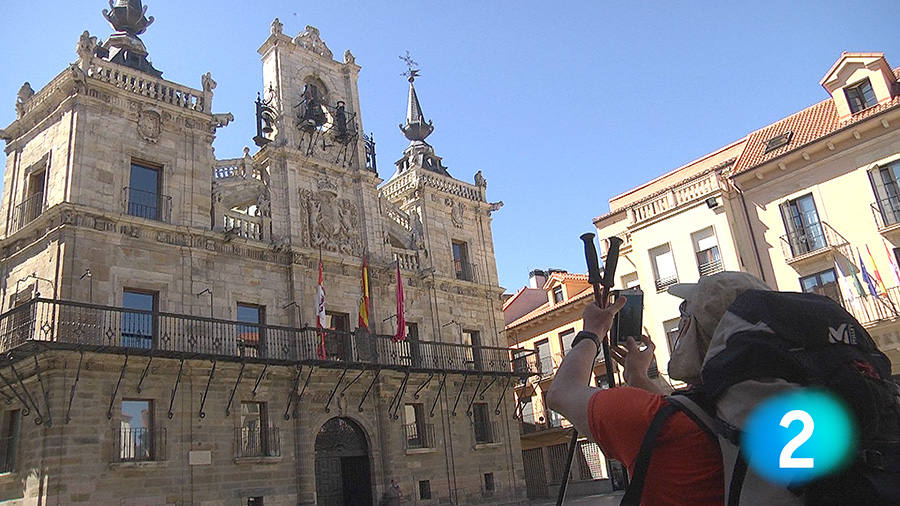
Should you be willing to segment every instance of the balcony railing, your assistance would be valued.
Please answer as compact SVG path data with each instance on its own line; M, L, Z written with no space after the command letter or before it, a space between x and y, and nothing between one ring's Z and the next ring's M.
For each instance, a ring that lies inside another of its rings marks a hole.
M476 272L475 265L470 263L459 260L454 260L454 264L455 272L456 279L475 282L477 281L476 276Z
M281 442L279 429L276 427L242 427L235 430L235 457L239 458L252 457L276 457L281 455Z
M785 259L790 263L819 253L828 251L848 244L847 240L836 231L826 222L820 222L781 236L781 242Z
M434 428L433 424L412 423L404 425L405 441L405 447L407 450L412 449L431 448L435 448L434 439Z
M894 287L889 289L884 293L880 293L877 297L869 294L861 297L852 297L845 299L843 304L846 310L852 314L860 323L865 324L875 323L880 321L900 319L900 287Z
M114 439L117 443L114 461L122 462L160 461L165 460L166 440L166 429L161 429L122 427L114 430Z
M171 223L171 197L154 192L150 192L130 187L123 187L123 193L125 205L124 210L126 214L167 223Z
M715 260L710 262L699 264L699 272L700 276L708 276L720 272L724 270L722 260Z
M477 422L473 422L473 430L475 442L477 444L495 443L499 441L499 435L497 423L489 421L481 422L475 421Z
M225 359L249 359L287 364L292 363L357 366L454 372L478 372L526 376L536 374L537 367L533 351L415 340L394 343L392 336L350 332L249 324L240 322L170 313L135 310L67 301L36 298L0 315L0 353L31 342L56 343L65 348L91 348L99 351L119 353L136 351L178 357L199 357Z
M17 436L9 436L0 438L0 473L6 473L14 471L15 462L16 448L18 440Z
M43 192L39 192L31 195L14 208L13 212L11 233L17 231L38 217L43 212L44 198Z
M677 276L666 276L668 277L657 278L655 281L655 286L658 294L665 291L668 287L678 282Z
M883 230L896 225L900 224L900 197L894 197L896 198L881 199L870 205L878 230Z

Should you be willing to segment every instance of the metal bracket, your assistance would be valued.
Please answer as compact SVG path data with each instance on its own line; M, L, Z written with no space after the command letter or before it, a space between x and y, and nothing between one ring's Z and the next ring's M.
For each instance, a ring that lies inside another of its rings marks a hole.
M25 385L21 376L15 368L13 363L11 360L10 366L18 382L26 396L31 403L34 410L36 414L35 423L37 425L43 424L43 417L41 413L40 408L34 400L29 391Z
M41 389L47 411L47 421L46 425L48 428L52 427L52 418L51 409L49 405L49 395L45 388L42 378L40 369L37 357L37 351L33 356L35 364L36 373L37 379Z
M439 383L439 387L437 392L435 396L435 400L433 401L429 416L430 417L434 417L434 411L442 390L443 390L445 382L447 377L447 373L445 371L442 375L441 382Z
M112 418L112 408L117 395L118 390L122 381L124 377L129 356L126 352L124 362L120 372L120 375L117 382L114 390L111 397L107 414L107 418L110 419Z
M456 416L456 410L459 401L466 385L468 374L463 376L464 379L455 401L453 407L451 411L451 416Z
M180 364L179 370L177 375L175 385L173 386L169 409L167 415L169 419L174 419L174 412L173 410L178 386L181 380L183 371L184 359L181 359Z
M25 399L23 399L16 389L14 385L0 372L0 378L11 390L17 399L22 403L23 407L23 416L28 416L30 413L30 407Z
M291 416L290 414L291 406L294 400L297 395L297 390L302 373L302 365L297 365L297 373L294 380L291 391L290 391L286 408L283 417L285 421L289 420ZM305 390L305 384L304 387Z
M434 376L434 373L429 373L429 375L427 379L418 387L414 395L414 399L419 399L421 391L427 386Z
M137 388L137 392L140 393L142 392L142 384L144 380L147 376L149 372L149 369L152 363L153 355L151 354L149 358L148 362L143 370L138 383Z
M363 404L372 388L379 377L382 369L377 369L375 374L372 380L367 388L364 393L360 401L358 408L359 412L363 412Z
M522 398L517 398L516 401L516 408L513 415L513 419L515 420L519 420L522 418L523 414L523 405Z
M487 385L481 392L479 395L479 400L484 400L484 395L487 391L496 381L498 377L499 376L494 376L490 382Z
M506 384L496 406L495 411L495 415L500 416L500 407L505 397L505 395L513 379L513 376L510 376L508 379Z
M472 415L472 407L474 404L475 400L479 393L479 389L480 389L483 378L483 374L479 374L479 378L471 400L467 408L466 413L467 417Z
M257 379L255 383L254 387L252 391L252 395L254 398L257 394L258 388L262 379L263 379L268 367L268 364L265 364L263 369Z
M246 363L242 362L237 379L229 397L229 400L227 404L225 412L228 417L231 412L231 406L233 402L234 396L241 380Z
M67 425L71 420L70 413L75 394L76 388L80 378L80 374L84 353L83 351L80 351L80 357L75 379L70 392L70 397L66 413L65 422Z
M406 390L410 374L408 370L407 370L405 375L397 392L389 405L388 410L389 415L391 419L395 420L399 419L397 413L398 413L400 405L402 401L402 397ZM393 412L390 411L393 405Z
M342 382L345 376L348 369L345 367L342 372L334 388L331 392L328 400L325 406L325 412L330 414L330 410L329 406L333 399L338 388Z
M217 361L213 359L212 363L212 367L209 375L207 384L201 399L201 403L199 411L199 418L204 419L206 415L204 411L204 408L208 393L209 388L215 372Z
M9 405L12 403L13 398L6 394L4 391L0 390L0 397L1 395L4 399L6 404Z
M343 397L345 392L354 384L359 380L366 370L367 369L362 369L359 373L354 379L341 389L340 396Z

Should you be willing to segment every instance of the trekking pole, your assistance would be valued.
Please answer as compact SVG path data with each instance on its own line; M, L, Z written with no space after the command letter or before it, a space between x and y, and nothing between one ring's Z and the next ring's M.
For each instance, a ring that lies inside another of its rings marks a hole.
M585 256L588 269L589 281L593 288L594 300L599 307L603 308L607 307L610 290L614 284L614 277L617 265L620 247L623 242L619 237L614 236L608 237L609 245L605 266L601 278L598 255L595 246L593 233L585 233L579 237L584 243ZM564 502L569 477L577 443L578 433L577 429L573 425L567 460L566 469L561 483L556 506L561 506ZM606 371L607 384L609 388L615 387L615 380L610 363L609 345L606 336L599 336L601 340L601 345Z

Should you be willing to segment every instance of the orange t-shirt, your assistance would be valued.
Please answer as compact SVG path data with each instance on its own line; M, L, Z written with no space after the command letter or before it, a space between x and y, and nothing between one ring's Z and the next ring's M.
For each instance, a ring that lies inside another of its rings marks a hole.
M684 413L677 411L663 425L651 457L642 495L642 505L724 505L724 483L722 457L716 442ZM631 474L644 436L653 418L664 402L663 396L632 387L621 387L599 391L592 396L589 404L588 421L592 436L606 456L623 462Z

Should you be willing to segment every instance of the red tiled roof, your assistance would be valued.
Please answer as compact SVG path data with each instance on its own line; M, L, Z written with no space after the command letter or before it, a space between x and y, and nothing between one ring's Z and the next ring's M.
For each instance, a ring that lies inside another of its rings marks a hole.
M897 91L898 86L895 82L895 93L893 99L855 114L845 121L840 121L832 98L827 99L750 134L745 149L735 165L734 174L739 174L780 156L803 147L848 126L900 105L900 95ZM785 145L766 153L765 150L767 141L776 136L789 132L793 132L790 141ZM900 78L900 67L894 70L895 77Z
M549 301L531 312L508 324L505 328L509 329L535 319L551 312L571 305L576 302L584 299L593 294L593 287L588 287L559 305L550 305ZM584 279L587 279L586 274Z

